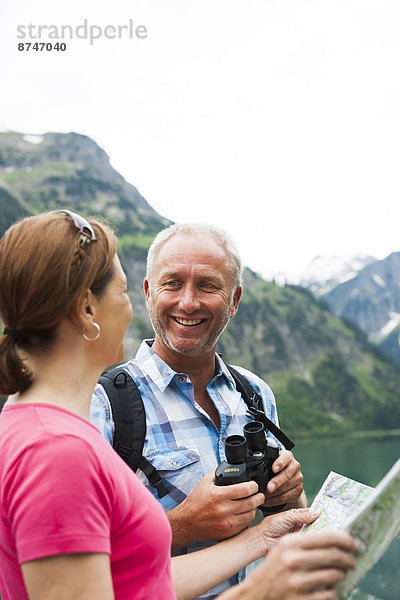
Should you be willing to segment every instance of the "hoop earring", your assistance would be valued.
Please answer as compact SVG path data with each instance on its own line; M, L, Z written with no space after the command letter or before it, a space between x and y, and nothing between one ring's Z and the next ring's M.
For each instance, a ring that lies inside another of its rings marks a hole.
M95 322L92 323L96 330L96 334L94 338L90 338L86 335L85 331L85 327L82 334L82 335L85 340L89 341L93 341L97 340L100 336L100 326Z

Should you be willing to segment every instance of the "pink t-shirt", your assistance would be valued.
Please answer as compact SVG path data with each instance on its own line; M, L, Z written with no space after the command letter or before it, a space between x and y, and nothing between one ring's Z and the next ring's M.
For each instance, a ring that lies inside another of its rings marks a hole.
M34 559L66 553L110 553L112 578L116 600L170 600L175 599L171 578L170 565L171 532L168 520L160 505L103 438L98 430L86 420L66 410L47 404L21 404L4 407L0 417L0 583L2 600L28 600L19 564Z

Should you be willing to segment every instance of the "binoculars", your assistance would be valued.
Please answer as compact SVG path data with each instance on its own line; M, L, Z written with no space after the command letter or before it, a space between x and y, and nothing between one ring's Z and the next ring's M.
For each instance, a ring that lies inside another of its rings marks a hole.
M272 440L266 437L263 423L259 421L248 422L244 427L244 436L238 435L229 436L226 440L225 445L225 449L226 461L221 462L218 466L215 472L215 485L222 486L253 480L257 483L260 492L265 493L268 482L274 475L272 471L272 466L274 462L279 455L279 450L276 443Z

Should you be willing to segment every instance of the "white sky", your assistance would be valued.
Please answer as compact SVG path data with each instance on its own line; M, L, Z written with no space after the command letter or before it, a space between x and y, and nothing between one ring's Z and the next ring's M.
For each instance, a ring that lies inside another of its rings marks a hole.
M91 136L110 156L112 165L132 183L158 212L172 219L210 221L229 230L236 238L246 264L267 277L280 272L292 277L300 273L315 255L371 254L380 258L400 248L400 1L394 0L114 0L110 5L92 0L2 0L0 11L0 121L6 128L22 132L73 131ZM146 24L148 39L102 40L90 45L87 40L66 40L67 52L17 52L17 25L81 25L86 18L91 25Z

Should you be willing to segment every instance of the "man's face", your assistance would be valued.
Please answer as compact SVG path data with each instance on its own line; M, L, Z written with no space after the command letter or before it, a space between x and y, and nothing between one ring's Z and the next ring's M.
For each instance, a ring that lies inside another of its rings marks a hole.
M228 322L236 313L242 290L238 288L232 296L232 267L223 249L211 237L195 234L177 234L165 243L154 262L150 284L146 279L145 284L146 301L153 327L156 334L155 351L160 354L171 351L188 356L204 356L214 351L218 340Z

